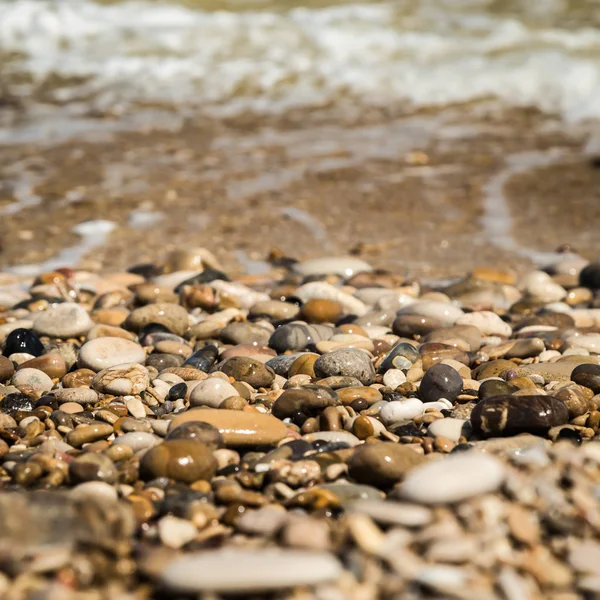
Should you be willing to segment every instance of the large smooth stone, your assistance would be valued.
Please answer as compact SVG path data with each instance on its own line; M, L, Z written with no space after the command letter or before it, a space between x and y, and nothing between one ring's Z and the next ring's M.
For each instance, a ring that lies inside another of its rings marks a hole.
M221 403L227 398L234 396L238 396L237 390L228 382L218 377L211 377L199 382L193 389L190 396L190 406L194 407L199 406L208 406L214 408L218 408Z
M199 421L211 424L219 430L227 446L267 446L274 445L289 434L284 423L272 415L260 413L221 409L193 409L179 415L171 421L169 432L183 423L194 421Z
M246 594L299 586L310 586L334 580L342 575L342 567L336 558L331 554L323 552L252 548L248 549L236 549L230 548L192 553L180 557L167 564L160 578L163 585L168 589L183 593L194 593L209 592Z
M422 465L409 472L398 490L400 496L408 501L430 505L460 502L475 496L495 492L502 484L506 475L504 466L498 459L485 454L470 452L437 460Z
M94 326L94 323L85 309L80 305L73 303L63 303L51 307L36 316L33 323L33 330L36 334L59 338L67 338L83 336Z
M543 434L553 427L567 423L569 418L568 410L564 403L554 397L537 395L525 396L514 396L509 395L489 397L480 401L471 412L471 422L474 432L484 436L516 435L520 433Z
M82 346L79 352L78 361L79 366L85 368L89 368L95 371L99 371L117 365L127 363L144 363L146 357L146 353L143 347L132 341L116 337L100 337L87 342Z

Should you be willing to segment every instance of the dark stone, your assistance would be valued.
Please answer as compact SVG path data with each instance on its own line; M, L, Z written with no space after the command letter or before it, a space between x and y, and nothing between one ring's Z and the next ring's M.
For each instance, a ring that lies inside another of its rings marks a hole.
M502 395L510 395L517 391L519 388L504 381L493 379L495 380L487 380L482 383L479 389L478 394L479 399L484 399L490 397Z
M316 440L311 444L315 454L320 454L334 452L338 450L346 449L350 447L350 446L347 442L339 441Z
M75 424L70 414L67 413L61 410L55 410L50 416L50 420L54 423L57 428L62 426L71 429L75 428Z
M401 337L425 336L435 330L443 328L445 324L442 320L436 318L417 315L399 315L394 321L392 325L393 333Z
M567 423L569 418L568 410L564 403L551 396L532 395L528 396L516 396L505 395L487 398L476 405L471 414L471 422L474 432L484 436L516 435L520 433L545 434L550 428Z
M282 353L288 350L295 351L300 351L323 340L328 340L334 335L334 328L324 325L307 325L300 323L289 323L278 328L270 336L268 345L279 353Z
M29 412L33 410L35 405L35 400L27 395L20 393L13 393L5 396L0 403L0 408L6 413L10 415L14 414L20 411Z
M143 345L142 343L146 336L151 334L160 332L171 333L169 329L165 325L158 323L149 323L143 326L139 332L138 337L139 342Z
M151 263L144 263L142 264L134 265L126 271L133 274L139 275L147 279L155 277L161 274L162 270L159 266Z
M596 394L600 393L600 365L596 364L581 364L574 369L571 374L571 380L580 385L591 389Z
M565 313L549 312L541 312L535 315L528 316L520 320L512 329L516 332L526 327L533 326L549 326L556 327L560 330L575 327L575 321L571 316ZM536 337L538 337L539 333L535 333Z
M174 290L177 294L186 286L202 285L217 280L230 281L229 277L224 272L214 269L205 269L205 270L177 285Z
M421 382L419 390L419 395L424 402L434 402L442 398L446 398L452 403L461 392L463 383L462 378L456 370L448 365L440 364L436 364L427 370Z
M557 436L555 441L562 441L564 440L569 441L575 445L578 446L582 444L582 438L578 431L575 430L568 427L563 427L559 432Z
M167 440L189 440L201 442L211 449L218 449L224 447L224 440L219 430L211 424L199 421L189 421L182 424L170 431L165 438Z
M192 367L198 370L208 373L218 358L219 350L216 345L207 345L201 348L188 357L183 364L186 366Z
M269 367L257 360L248 357L240 356L233 356L222 363L220 370L229 377L231 377L237 381L241 381L246 383L257 389L261 387L269 387L273 382L275 378L275 372Z
M579 275L579 281L581 286L586 287L592 289L600 289L600 261L596 261L591 263L582 269Z
M27 353L36 357L41 355L44 351L44 346L37 335L31 330L19 328L12 331L7 337L4 344L4 348L3 353L5 357L15 353Z
M288 372L293 364L303 353L294 353L289 355L277 356L271 359L265 363L268 367L272 368L275 373L283 377L287 377Z
M108 483L112 483L116 481L118 474L114 465L110 459L105 455L93 452L81 454L69 464L69 476L73 483L79 483L87 481L103 481Z
M280 419L291 417L297 412L307 416L317 416L321 411L329 406L341 405L337 395L332 389L314 385L310 385L286 390L273 404L272 411L273 415Z
M159 373L168 368L178 367L182 366L184 360L182 356L173 354L153 353L147 357L145 365L156 368Z
M165 400L170 402L174 402L177 400L185 398L188 388L185 382L181 382L174 385L170 388Z
M383 374L388 370L393 368L402 369L409 369L419 358L419 353L415 347L406 342L401 342L394 346L380 365L378 373Z

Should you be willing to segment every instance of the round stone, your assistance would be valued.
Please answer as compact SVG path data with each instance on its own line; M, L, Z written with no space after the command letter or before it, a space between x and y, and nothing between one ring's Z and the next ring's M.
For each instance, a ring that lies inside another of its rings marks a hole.
M117 444L130 447L135 452L157 446L162 442L162 439L155 434L143 431L131 431L118 437L115 442Z
M315 344L323 340L328 340L333 336L334 332L333 328L325 325L308 325L301 323L288 323L277 328L270 337L268 345L279 353L285 352L289 350L294 351L304 350L310 344Z
M76 457L69 465L69 476L74 483L78 483L92 481L100 481L108 483L112 483L116 481L118 475L117 470L111 460L105 455L94 452L89 452Z
M360 483L382 487L388 487L398 482L412 469L424 462L425 458L410 448L402 445L390 442L379 442L359 446L355 449L348 463L349 475Z
M106 393L123 396L139 394L147 388L149 384L149 374L147 370L144 366L134 363L113 366L97 373L93 379L91 385L92 389L102 393Z
M305 276L336 274L346 278L349 278L358 273L374 271L371 265L360 259L353 257L322 257L298 263L293 267L297 272Z
M104 439L113 434L113 429L112 425L105 423L96 423L88 425L82 425L71 431L67 435L67 443L74 447L78 448L87 443L89 443Z
M269 367L257 360L248 357L238 356L234 356L226 360L221 366L220 370L227 375L238 381L247 383L256 389L263 387L269 387L273 382L275 378L275 372Z
M224 343L236 345L243 344L251 344L255 346L262 346L268 344L272 331L255 323L245 322L235 322L229 324L222 329L219 336Z
M600 365L594 364L581 364L574 369L571 374L571 380L576 383L592 390L596 394L600 393Z
M4 356L9 356L18 353L26 353L35 356L40 356L44 351L44 346L37 335L33 331L22 328L17 328L9 333L4 342L4 347L3 352Z
M19 365L19 369L29 368L38 370L43 372L52 379L62 379L67 371L67 365L63 357L56 351L51 352L29 360Z
M340 404L337 394L332 390L328 388L314 385L309 385L300 387L287 389L277 399L273 405L272 410L273 415L280 419L285 419L299 412L307 416L316 416L329 406L335 406Z
M469 438L471 433L471 426L468 420L447 417L447 418L435 420L428 426L427 435L434 438L443 437L457 443L461 437Z
M328 352L315 361L314 368L316 376L322 378L334 376L356 377L363 385L369 385L373 383L375 379L375 370L368 354L362 350L351 348L347 348Z
M218 408L221 403L227 398L234 396L238 396L237 390L228 382L218 377L211 377L199 382L193 389L190 396L190 406L194 407L199 406L208 406L214 408Z
M188 421L172 429L170 429L165 440L188 440L200 442L213 450L224 447L224 441L219 429L209 423L198 421Z
M53 386L52 379L45 373L37 369L29 368L19 369L12 377L12 385L13 385L19 388L26 388L40 392L46 392L51 390Z
M73 303L63 303L55 306L52 306L35 317L33 324L33 330L36 334L50 337L63 338L79 337L84 335L95 325L86 310L80 305Z
M478 453L468 452L424 464L411 471L401 485L399 491L401 497L411 502L430 505L460 502L475 496L495 492L502 484L506 475L504 466L499 460L491 456Z
M567 423L569 418L568 410L564 403L551 396L532 395L530 396L497 396L483 399L476 405L471 414L471 422L474 432L484 436L516 435L521 433L544 434L553 427Z
M446 398L452 403L460 393L462 389L463 381L459 373L453 368L447 365L441 364L435 364L427 370L421 382L419 390L419 395L424 402L435 402L442 398Z
M181 306L173 303L154 303L136 309L131 312L124 324L125 328L137 332L150 323L156 323L167 327L169 331L177 335L183 335L189 326L189 319L187 311Z
M210 448L200 442L188 440L170 440L148 450L144 455L140 464L140 476L147 480L159 477L165 477L187 483L191 483L198 480L210 480L214 475L217 468L217 463Z
M416 398L409 398L405 400L394 400L387 403L382 407L379 414L379 418L383 423L384 425L388 426L401 421L410 420L424 412L424 405L422 401Z
M146 357L146 353L143 347L132 341L116 337L100 337L87 342L82 346L79 352L78 361L79 367L88 368L95 371L100 371L107 368L127 363L144 363Z
M300 313L300 317L309 323L335 323L343 314L343 307L337 302L331 300L321 299L311 299L303 306Z
M410 315L430 318L435 319L440 323L442 327L448 327L453 326L464 313L461 309L449 303L432 300L421 300L404 306L396 312L398 316Z
M0 356L0 382L4 382L9 380L13 375L15 370L13 364L11 360L4 356Z

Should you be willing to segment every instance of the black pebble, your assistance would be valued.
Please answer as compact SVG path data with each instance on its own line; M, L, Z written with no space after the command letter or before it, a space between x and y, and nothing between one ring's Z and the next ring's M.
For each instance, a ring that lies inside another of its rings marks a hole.
M44 351L44 345L36 334L30 330L20 328L12 331L7 337L5 341L3 354L6 356L16 353L27 353L36 357L41 355Z

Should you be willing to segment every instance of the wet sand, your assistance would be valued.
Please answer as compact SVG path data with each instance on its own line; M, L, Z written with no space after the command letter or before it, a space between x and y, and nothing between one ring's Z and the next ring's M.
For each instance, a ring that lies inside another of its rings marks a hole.
M159 258L165 251L182 246L206 246L230 269L259 271L272 248L297 259L351 253L362 256L376 267L398 269L406 275L441 279L483 264L504 265L519 270L550 259L555 248L570 243L583 257L594 258L598 250L600 213L599 171L587 149L591 130L584 126L568 126L532 110L505 110L491 104L406 115L374 111L344 115L328 111L289 114L284 117L239 117L227 120L175 117L167 130L150 122L136 131L109 131L119 124L105 116L82 124L90 131L42 143L37 139L0 146L0 214L2 218L1 268L72 261L94 270L118 269ZM91 224L72 231L80 223L102 220L116 224ZM28 128L14 128L15 139Z

